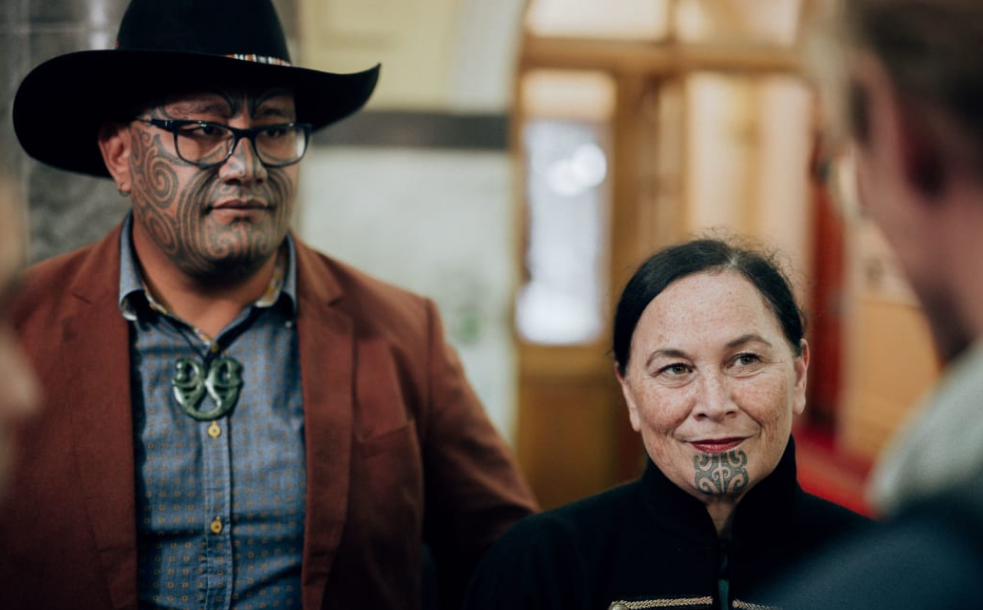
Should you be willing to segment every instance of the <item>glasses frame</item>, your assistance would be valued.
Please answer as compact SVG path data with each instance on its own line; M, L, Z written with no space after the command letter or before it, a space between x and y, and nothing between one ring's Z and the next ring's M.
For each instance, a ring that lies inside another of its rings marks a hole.
M271 124L247 129L242 129L223 124L210 121L190 119L174 119L138 118L132 120L159 128L172 133L174 140L174 151L182 161L203 169L213 168L224 164L232 155L236 149L240 140L245 139L249 141L256 156L265 167L272 168L280 168L289 166L297 163L303 159L309 147L312 128L312 124L295 122ZM187 159L181 154L178 139L181 129L189 125L194 125L219 128L231 132L233 136L232 144L228 149L224 157L220 161L205 163ZM298 128L302 128L304 135L304 152L295 160L288 163L269 163L264 160L257 147L255 139L259 134L272 128Z

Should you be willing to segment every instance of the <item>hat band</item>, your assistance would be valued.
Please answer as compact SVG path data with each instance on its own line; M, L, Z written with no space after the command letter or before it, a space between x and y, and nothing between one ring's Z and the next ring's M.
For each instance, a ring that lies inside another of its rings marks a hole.
M292 63L279 58L254 54L230 54L225 57L246 61L264 64L290 67Z

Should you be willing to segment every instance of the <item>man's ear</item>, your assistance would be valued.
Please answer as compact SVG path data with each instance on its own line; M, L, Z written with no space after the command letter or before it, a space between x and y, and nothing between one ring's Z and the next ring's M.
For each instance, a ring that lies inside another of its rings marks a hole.
M904 176L911 186L929 200L943 193L946 187L947 175L941 155L942 151L939 145L938 134L933 128L927 109L915 102L900 99L894 92L895 114L899 159Z
M108 121L101 126L98 135L98 144L108 171L116 183L121 194L129 194L132 189L129 161L131 148L129 127L123 124Z
M948 177L945 164L941 156L939 133L927 107L908 97L897 89L882 63L868 54L859 54L853 65L851 79L851 117L858 147L872 154L864 156L879 157L881 165L887 168L914 193L925 199L931 199L944 191Z

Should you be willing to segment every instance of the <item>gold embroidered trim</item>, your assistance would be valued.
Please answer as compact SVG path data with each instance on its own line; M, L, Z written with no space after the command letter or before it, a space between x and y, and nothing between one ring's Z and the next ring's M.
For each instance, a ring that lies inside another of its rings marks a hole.
M609 610L640 610L652 608L663 608L684 607L707 606L713 603L712 597L707 596L696 598L666 598L649 600L629 601L614 601L609 606Z
M732 606L734 608L740 610L781 610L781 608L777 606L773 606L750 603L738 600L734 600Z

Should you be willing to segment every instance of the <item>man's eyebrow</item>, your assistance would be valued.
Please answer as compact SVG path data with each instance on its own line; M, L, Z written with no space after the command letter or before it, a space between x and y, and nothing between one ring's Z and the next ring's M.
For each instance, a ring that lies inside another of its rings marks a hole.
M280 117L292 119L295 115L295 109L292 102L291 93L285 89L278 89L269 92L255 100L251 112L254 117Z
M214 114L226 117L230 115L230 108L227 103L217 100L199 101L183 101L165 105L166 111L170 114L176 113L181 114Z
M262 117L279 117L287 119L291 119L294 117L294 113L288 106L281 104L265 104L260 106L254 114L257 118Z

